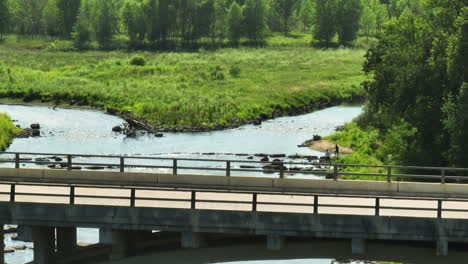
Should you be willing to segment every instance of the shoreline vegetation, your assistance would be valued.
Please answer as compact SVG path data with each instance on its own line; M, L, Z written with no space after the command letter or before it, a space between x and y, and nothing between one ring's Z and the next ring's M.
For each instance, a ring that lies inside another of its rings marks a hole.
M11 143L15 135L19 133L22 130L15 126L11 119L7 114L1 113L0 114L0 151L4 151Z
M360 102L364 100L364 90L360 83L368 79L362 71L365 51L361 49L342 48L331 50L325 50L308 47L225 48L209 51L201 49L196 52L182 52L64 51L49 50L47 41L31 40L17 39L18 45L8 38L0 44L0 97L2 102L44 103L55 106L68 105L72 107L88 106L99 109L105 109L110 114L119 115L129 123L134 121L150 132L194 132L227 129L250 123L259 124L264 120L282 116L303 114L314 110L342 103Z

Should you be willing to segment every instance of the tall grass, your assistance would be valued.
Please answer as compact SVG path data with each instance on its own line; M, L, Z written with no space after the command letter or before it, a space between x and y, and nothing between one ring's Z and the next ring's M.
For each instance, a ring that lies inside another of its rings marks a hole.
M16 128L15 126L8 115L3 113L0 113L0 151L3 151L8 147L12 140L14 135L19 132L20 129Z
M321 50L308 47L245 48L232 49L228 48L212 51L158 53L113 51L61 52L44 49L29 49L20 44L17 48L8 41L4 44L0 44L0 98L19 98L26 101L39 100L45 102L74 104L116 108L123 111L130 111L158 126L173 128L212 128L244 123L260 116L269 117L290 112L296 108L312 105L317 102L325 103L348 98L358 94L364 94L360 84L365 78L361 70L363 61L364 50L347 49ZM128 62L135 56L139 56L145 59L145 66L132 65Z

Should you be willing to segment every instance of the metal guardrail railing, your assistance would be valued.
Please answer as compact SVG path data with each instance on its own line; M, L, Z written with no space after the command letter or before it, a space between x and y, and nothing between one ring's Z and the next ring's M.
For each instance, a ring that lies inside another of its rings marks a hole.
M228 177L234 172L276 173L279 178L284 178L287 172L314 175L325 176L336 181L342 176L365 176L378 177L389 182L395 180L402 181L407 179L412 181L424 179L437 180L443 184L450 180L458 183L464 180L468 180L468 176L449 175L452 173L468 172L468 168L436 167L414 166L350 164L344 164L280 161L229 160L223 159L182 158L164 157L128 156L110 155L100 155L57 153L39 153L17 152L0 152L1 155L13 156L12 157L0 159L0 163L10 163L14 164L14 168L20 169L20 164L58 165L58 168L73 170L77 166L100 166L108 168L117 168L121 172L126 172L126 168L166 169L170 169L174 175L178 175L180 170L211 171L217 171ZM385 173L369 173L347 172L344 169L353 167L370 168L385 170ZM73 159L77 158L91 158L116 160L116 162L78 162ZM143 161L162 161L171 162L170 165L141 164L131 163L136 160ZM396 170L402 170L425 171L433 171L437 174L414 174L396 173ZM292 166L312 166L325 168L325 170L295 170L298 168ZM207 163L207 166L182 166L182 162L202 162ZM57 157L59 161L44 158L34 159L30 157ZM234 166L237 164L247 164L263 166L262 168L253 166ZM224 164L221 166L208 166L208 164L220 164Z
M127 202L126 207L137 207L137 201L155 202L150 206L146 205L143 207L149 207L158 208L158 202L185 202L190 205L187 209L195 210L200 208L196 206L204 203L215 204L220 204L224 205L223 209L216 210L232 210L231 205L247 205L248 209L240 211L249 211L254 212L259 211L259 206L280 206L282 212L291 212L288 208L298 207L305 208L311 208L305 213L315 214L319 214L321 208L356 209L362 209L371 210L374 214L362 213L364 215L368 215L381 216L382 210L396 210L405 212L414 211L420 212L422 211L435 213L435 217L440 218L444 218L443 213L468 213L468 209L444 208L444 202L464 202L468 208L468 200L454 199L448 199L414 198L379 196L363 196L314 194L292 193L252 192L240 192L221 190L196 190L184 189L170 190L166 188L154 188L111 186L103 187L99 187L87 185L54 185L48 187L57 187L68 188L68 192L59 194L52 193L24 192L18 192L16 186L28 187L47 186L49 185L28 183L23 184L9 183L2 186L10 186L9 191L0 192L0 197L3 195L9 197L8 201L3 202L17 203L17 197L23 196L35 200L31 203L45 203L36 201L37 197L56 198L66 198L68 202L63 204L73 205L80 204L77 200L81 198L89 199L104 199L109 202L114 201L122 201ZM113 196L76 194L76 188L90 188L124 190L129 190L130 196ZM403 206L385 206L381 205L381 200L407 200L409 199L413 202L423 202L432 201L438 205L431 207L427 207ZM330 197L337 198L358 198L369 199L374 201L372 205L347 204L325 203L319 201ZM189 198L168 198L168 194L163 197L151 197L137 195L139 191L159 191L181 193L181 192L190 193ZM239 194L251 196L249 200L202 199L198 198L203 193L210 193L213 197L218 193L235 195ZM259 198L263 195L268 195L271 201L271 196L279 196L284 197L290 195L314 202L284 202L260 201ZM95 205L103 205L102 200L99 200ZM57 200L52 200L48 203L54 204ZM261 211L268 212L269 210L262 209ZM85 205L90 205L88 201Z

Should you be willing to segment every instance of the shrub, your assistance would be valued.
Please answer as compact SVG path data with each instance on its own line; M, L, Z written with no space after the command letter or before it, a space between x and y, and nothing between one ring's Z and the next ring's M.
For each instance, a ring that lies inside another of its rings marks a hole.
M130 65L143 66L146 64L145 59L143 57L139 56L135 56L133 57L132 57L129 63Z
M240 75L241 71L240 66L236 64L234 65L232 65L229 71L230 75L233 77L238 77Z

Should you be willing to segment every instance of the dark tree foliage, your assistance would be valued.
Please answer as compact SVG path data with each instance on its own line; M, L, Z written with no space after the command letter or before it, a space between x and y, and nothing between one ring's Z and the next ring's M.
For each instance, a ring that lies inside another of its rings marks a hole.
M4 39L3 38L7 30L8 25L10 17L9 11L8 9L7 0L0 0L0 39Z
M287 35L289 31L289 25L290 19L292 14L299 2L298 0L273 0L272 2L272 6L279 15L282 21L284 34Z
M366 55L365 71L373 74L373 80L365 84L368 95L368 108L366 112L370 125L379 128L383 134L402 119L418 130L415 136L407 139L412 147L403 153L401 159L403 163L436 166L452 165L457 166L468 166L468 145L465 143L468 129L468 97L466 80L468 24L466 15L467 1L446 1L430 0L428 14L414 14L408 9L402 13L400 17L387 24L378 44L372 47Z

